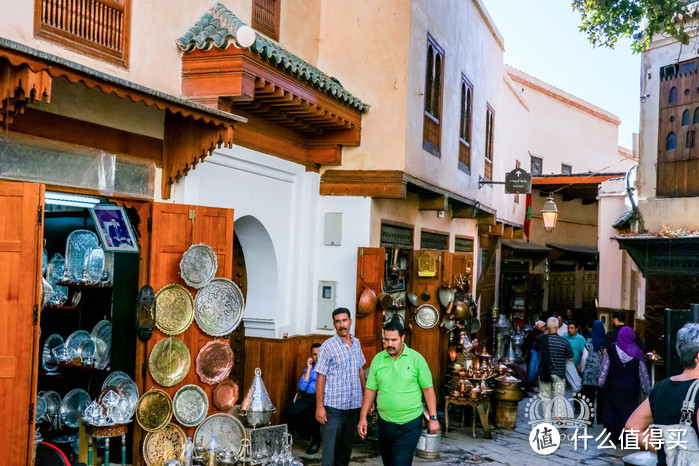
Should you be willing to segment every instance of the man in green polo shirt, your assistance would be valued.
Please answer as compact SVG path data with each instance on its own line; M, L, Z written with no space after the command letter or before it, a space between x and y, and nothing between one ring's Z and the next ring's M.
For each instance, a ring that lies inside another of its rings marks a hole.
M367 414L376 398L379 415L378 425L379 447L384 465L398 466L411 465L414 452L421 434L423 409L422 398L423 393L427 404L429 416L429 433L436 433L441 428L437 419L436 397L432 384L432 375L424 357L404 344L404 327L396 318L387 322L384 327L384 350L375 356L371 364L364 394L358 427L358 434L364 439L367 431Z

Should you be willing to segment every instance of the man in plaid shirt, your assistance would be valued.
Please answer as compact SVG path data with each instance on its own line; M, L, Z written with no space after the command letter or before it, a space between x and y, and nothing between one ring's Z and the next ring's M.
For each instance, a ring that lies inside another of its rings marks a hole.
M350 463L353 440L357 427L359 410L362 405L362 395L366 382L363 366L366 362L362 352L360 342L349 333L352 322L350 311L344 307L333 310L333 324L337 333L323 343L318 354L318 361L315 368L317 374L316 391L316 418L321 425L322 449L322 466L346 466Z

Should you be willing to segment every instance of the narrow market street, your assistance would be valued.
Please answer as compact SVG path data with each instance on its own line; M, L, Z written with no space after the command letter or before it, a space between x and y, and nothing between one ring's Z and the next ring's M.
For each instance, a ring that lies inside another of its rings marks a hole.
M545 456L537 454L529 444L529 435L532 428L527 424L526 405L533 398L529 397L519 403L517 423L515 430L494 427L492 431L493 439L484 439L480 422L476 423L476 438L472 436L470 422L470 410L466 415L465 425L450 420L450 431L442 436L440 447L440 458L434 461L415 457L414 464L419 465L435 464L484 465L509 465L528 466L581 464L586 465L623 465L622 457L639 450L621 450L615 441L616 448L598 448L603 442L604 436L598 441L594 441L603 431L602 425L593 425L587 432L592 436L585 451L580 444L576 451L570 442L563 443L554 453ZM378 466L383 464L377 448L371 442L357 440L354 447L351 464ZM314 455L307 455L305 451L309 444L305 439L295 443L293 451L295 458L307 465L320 465L321 451ZM459 415L457 408L450 412L452 419L458 419ZM444 428L444 413L440 411L440 422ZM568 435L573 434L574 428L563 431Z

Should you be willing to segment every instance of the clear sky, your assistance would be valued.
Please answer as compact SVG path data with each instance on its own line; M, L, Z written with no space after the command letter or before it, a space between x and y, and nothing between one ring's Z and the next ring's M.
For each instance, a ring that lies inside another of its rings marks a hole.
M583 33L579 32L580 14L573 11L569 0L483 0L489 13L504 39L505 51L505 63L608 111L622 119L619 128L619 145L632 149L632 133L638 132L640 99L640 54L632 54L629 40L619 41L613 50L603 47L594 48Z

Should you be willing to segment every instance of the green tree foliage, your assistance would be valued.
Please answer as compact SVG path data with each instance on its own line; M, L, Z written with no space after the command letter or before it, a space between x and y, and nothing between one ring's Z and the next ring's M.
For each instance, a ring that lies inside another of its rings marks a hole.
M636 53L648 48L654 35L658 33L668 36L673 37L683 44L688 44L689 36L687 32L693 25L689 23L689 19L685 9L689 4L697 2L685 0L572 0L572 8L582 13L582 24L579 29L587 34L589 41L596 46L601 45L613 48L619 38L627 37L634 39L633 48ZM692 5L692 9L697 5Z

